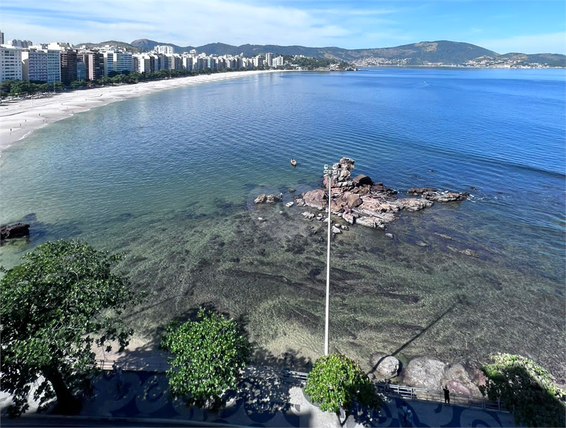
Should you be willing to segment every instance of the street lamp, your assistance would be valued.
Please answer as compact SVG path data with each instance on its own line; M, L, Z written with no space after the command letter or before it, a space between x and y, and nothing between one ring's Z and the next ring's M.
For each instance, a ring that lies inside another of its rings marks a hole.
M331 168L325 164L324 167L324 175L328 177L328 228L327 251L327 269L326 292L325 324L325 338L324 351L325 355L329 355L329 302L330 280L330 253L331 231L331 183L333 175L335 175L337 169L335 165Z

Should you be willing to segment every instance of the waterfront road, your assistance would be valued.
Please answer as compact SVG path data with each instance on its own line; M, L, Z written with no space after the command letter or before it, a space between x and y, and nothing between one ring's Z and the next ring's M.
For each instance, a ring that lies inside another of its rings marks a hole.
M405 400L412 415L410 420L403 420L403 399L396 397L386 397L384 406L379 413L365 412L361 410L358 414L349 416L345 421L335 415L322 412L304 397L299 381L283 380L276 371L251 369L240 383L240 393L231 397L226 407L216 412L186 406L181 400L169 399L167 380L163 373L139 371L124 371L120 388L113 372L104 372L95 379L93 396L86 401L79 417L63 417L30 413L15 421L2 416L1 426L79 426L83 427L108 426L224 426L354 428L365 426L394 427L406 426L431 427L514 427L513 418L509 413L470 408L416 400Z

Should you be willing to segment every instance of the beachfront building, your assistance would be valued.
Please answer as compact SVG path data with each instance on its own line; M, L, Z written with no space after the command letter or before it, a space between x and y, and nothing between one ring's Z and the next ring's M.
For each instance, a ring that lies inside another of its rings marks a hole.
M47 53L47 83L50 84L61 82L61 49L70 46L68 43L52 43L48 44L40 44L30 47L39 51L43 51Z
M284 58L283 56L279 56L275 58L274 58L272 62L272 66L275 67L280 67L284 66Z
M22 79L25 80L35 82L47 82L47 52L43 50L32 47L21 52L22 68Z
M105 76L104 69L104 55L98 51L94 51L80 50L77 55L77 60L83 62L85 66L85 72L86 76L85 79L93 81L101 78Z
M69 85L72 82L77 80L77 51L70 49L60 50L61 66L61 80L65 85Z
M6 45L2 45L4 46L0 46L0 83L6 80L22 80L22 66L21 49Z
M77 68L76 66L77 81L82 81L87 79L86 66L86 64L81 60L77 58Z
M123 51L109 50L103 51L104 65L104 75L107 77L116 73L121 73L125 71L134 71L133 62L133 54Z
M47 55L47 83L50 84L61 82L61 64L60 49L46 49Z

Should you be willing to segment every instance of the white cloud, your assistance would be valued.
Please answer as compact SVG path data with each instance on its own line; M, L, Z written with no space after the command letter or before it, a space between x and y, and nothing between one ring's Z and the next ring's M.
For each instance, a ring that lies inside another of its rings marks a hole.
M198 1L194 0L170 0L159 2L152 0L123 0L119 1L99 0L94 9L92 4L67 0L58 0L44 3L38 10L35 0L23 0L17 3L12 0L5 0L2 27L7 39L30 39L36 42L65 39L72 43L78 43L86 40L97 41L116 39L128 42L138 38L145 38L182 45L200 45L216 41L234 44L252 43L265 44L269 43L284 44L326 45L348 35L349 31L336 20L328 20L304 10L290 7L243 3L221 0Z
M558 32L542 34L517 36L506 38L491 39L479 40L473 43L501 54L512 52L517 52L530 54L535 53L555 53L566 54L566 32Z

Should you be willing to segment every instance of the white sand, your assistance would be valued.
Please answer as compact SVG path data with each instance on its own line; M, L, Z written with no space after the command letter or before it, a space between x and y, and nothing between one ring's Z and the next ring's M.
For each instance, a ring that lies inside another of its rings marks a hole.
M204 83L231 79L263 73L268 73L273 71L257 71L230 72L207 75L190 76L150 82L143 82L132 85L109 86L98 88L59 93L47 98L28 99L19 101L0 103L0 152L14 143L23 139L36 129L78 113L119 101L167 89Z

